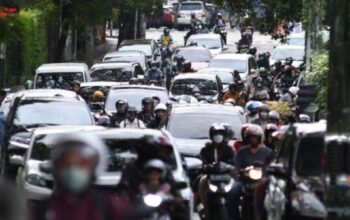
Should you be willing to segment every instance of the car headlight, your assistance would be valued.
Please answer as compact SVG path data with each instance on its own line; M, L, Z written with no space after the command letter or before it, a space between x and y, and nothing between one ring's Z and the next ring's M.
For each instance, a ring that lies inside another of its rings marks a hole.
M307 192L296 191L292 193L292 207L297 211L303 216L310 216L324 218L327 216L327 212L325 207L313 193Z
M36 174L30 174L26 176L26 180L29 184L42 187L46 187L47 186L45 181L40 175Z
M23 148L28 148L30 143L30 139L28 138L23 137L19 136L12 136L10 140L9 139L9 144L16 147Z

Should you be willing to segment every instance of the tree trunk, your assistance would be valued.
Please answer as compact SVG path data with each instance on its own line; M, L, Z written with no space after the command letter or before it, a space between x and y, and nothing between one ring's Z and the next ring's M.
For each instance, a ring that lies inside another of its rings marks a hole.
M93 64L94 46L94 31L93 27L89 26L88 26L86 27L85 28L85 55L84 60L88 65L92 65Z
M127 39L134 39L134 30L135 16L135 12L126 13L126 12L121 10L121 13L119 19L120 19L119 24L119 28L118 43L117 48L118 48L121 42Z

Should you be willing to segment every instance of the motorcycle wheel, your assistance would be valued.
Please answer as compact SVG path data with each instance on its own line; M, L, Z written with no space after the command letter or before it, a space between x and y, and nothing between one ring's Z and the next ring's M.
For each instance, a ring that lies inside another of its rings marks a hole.
M213 209L214 212L212 212L209 210L208 218L205 219L208 220L227 220L229 219L228 215L228 211L225 206L220 206L222 207L216 207L214 211Z
M244 198L243 200L242 211L242 219L247 220L255 220L254 215L253 201L252 200L248 198Z

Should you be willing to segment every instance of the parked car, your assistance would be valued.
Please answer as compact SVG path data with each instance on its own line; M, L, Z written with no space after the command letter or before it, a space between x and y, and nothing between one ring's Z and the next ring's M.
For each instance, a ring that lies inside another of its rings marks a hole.
M51 173L47 173L43 172L40 168L40 164L41 164L50 160L50 153L54 145L54 141L61 135L64 134L82 132L89 132L104 129L103 127L95 126L57 126L53 127L38 128L32 131L31 135L30 142L27 152L24 156L17 156L16 160L19 165L23 167L18 173L17 178L17 183L19 187L22 191L28 200L32 202L42 201L47 199L51 196L54 186L53 178Z
M299 34L294 33L289 35L286 40L286 44L290 45L299 46L305 46L305 32L301 32L303 33L297 33Z
M103 62L124 62L122 61L129 62L134 62L139 63L144 71L147 69L148 65L148 61L145 53L141 51L113 51L115 52L110 52L105 55L103 59Z
M27 90L16 93L11 103L9 112L6 119L6 123L4 139L4 144L1 150L1 170L3 175L13 174L18 166L15 164L11 164L11 158L17 155L23 156L28 147L31 136L31 132L34 128L58 125L94 125L95 122L85 101L74 92L63 90L39 89L37 90Z
M204 3L200 1L185 1L181 3L179 3L179 4L176 15L176 26L178 30L182 30L183 28L188 27L190 26L191 14L195 13L197 18L202 21L203 24L208 25L209 23L209 18L208 14L209 14L205 7Z
M212 56L209 49L202 47L193 46L189 47L181 47L174 49L173 61L176 55L181 55L183 56L185 60L190 60L192 64L192 68L196 70L197 70L208 67L208 64Z
M284 62L286 58L291 57L293 58L293 66L297 67L301 64L302 64L304 59L305 53L305 48L304 46L286 45L282 45L275 48L270 58L270 65L272 65L276 62L274 61L280 60L283 62Z
M167 126L167 129L175 139L176 144L180 153L185 156L198 156L201 150L210 139L209 136L209 128L214 123L227 123L231 125L234 132L234 138L240 138L240 133L241 126L245 123L245 119L240 112L233 107L216 104L180 104L178 105L174 105L171 112ZM186 124L186 128L184 130L184 123Z
M324 138L326 130L326 122L319 122L308 124L295 124L290 127L287 132L281 147L274 162L267 169L268 176L269 181L266 193L265 206L267 205L267 215L275 213L281 213L285 219L326 219L327 213L325 206L323 203L326 187L326 178L325 180L326 168L325 158L326 148Z
M206 68L198 71L198 73L208 74L212 75L217 76L219 77L223 85L223 89L226 90L229 85L235 82L237 82L241 80L240 76L239 74L234 72L232 69L220 68Z
M159 54L160 56L159 50L157 46L157 42L155 40L151 39L138 39L136 40L124 40L119 46L117 50L120 51L141 51L145 53L148 62L154 60L159 60Z
M196 46L201 46L206 48L210 50L211 54L214 56L228 49L225 45L220 35L218 34L208 33L210 34L199 34L191 35L189 39L187 41L187 46L192 44L194 43L198 45Z
M62 89L71 90L73 81L85 82L89 82L90 78L89 69L87 65L83 63L53 63L49 64L44 64L39 67L36 71L34 82L34 89L43 89L47 88L54 89Z
M162 18L163 26L165 26L171 29L174 27L174 21L173 6L167 5L168 6L163 6L163 14Z
M115 104L118 99L124 99L128 101L129 105L135 107L139 112L142 108L142 99L145 97L150 97L157 96L160 98L161 102L165 104L169 99L168 93L165 88L161 87L152 86L136 85L121 85L119 86L115 86L111 88L109 93L107 97L106 96L105 110L107 114L111 115L116 112Z
M211 68L227 68L238 71L242 80L246 80L247 76L250 74L252 69L257 69L258 67L255 59L252 55L246 54L224 53L222 54L217 55L210 60L208 67Z
M206 99L210 99L215 102L218 102L222 94L223 90L223 86L221 81L219 77L215 75L205 74L195 73L197 74L181 74L175 77L171 86L169 93L170 97L174 98L178 98L182 95L192 96L194 89L198 89L202 97Z
M103 63L98 63L93 65L90 70L90 75L91 81L105 81L116 82L127 83L129 82L131 78L136 78L139 76L143 76L144 72L140 64L132 62L111 62L105 63L107 62Z

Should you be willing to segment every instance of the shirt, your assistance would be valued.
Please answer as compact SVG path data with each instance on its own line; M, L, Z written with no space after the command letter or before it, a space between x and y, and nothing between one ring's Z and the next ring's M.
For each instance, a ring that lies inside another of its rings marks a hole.
M228 91L229 92L225 92L222 98L222 103L223 103L227 100L231 98L232 98L236 101L236 105L243 106L244 106L244 100L243 93L236 93L238 92L232 93Z
M238 170L240 170L253 165L257 162L262 163L264 167L268 165L272 159L273 155L271 150L264 146L260 146L257 152L256 153L252 153L250 146L245 146L240 149L237 154L236 159L236 166Z
M132 122L130 122L130 121L126 119L127 120L122 121L120 124L120 128L146 128L143 122L144 121L142 121L138 119L136 119Z

